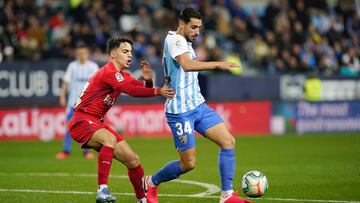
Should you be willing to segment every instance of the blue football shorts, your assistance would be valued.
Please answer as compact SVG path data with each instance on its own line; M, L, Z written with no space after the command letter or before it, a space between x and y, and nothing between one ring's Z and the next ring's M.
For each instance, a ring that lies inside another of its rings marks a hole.
M168 125L169 125L173 135L174 141L175 146L178 151L184 151L188 149L193 148L196 144L196 139L194 130L196 131L205 137L205 131L209 128L225 121L212 109L204 103L202 103L194 109L190 111L184 113L176 114L166 113L166 117Z

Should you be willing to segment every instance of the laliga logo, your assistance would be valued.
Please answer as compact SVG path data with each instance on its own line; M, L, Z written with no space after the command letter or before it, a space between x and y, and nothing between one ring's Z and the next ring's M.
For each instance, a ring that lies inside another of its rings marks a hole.
M54 139L56 135L62 135L65 130L65 117L64 112L42 112L37 109L33 109L26 111L20 111L2 114L4 115L0 119L0 137L15 138L25 138L38 137L44 141L49 141Z

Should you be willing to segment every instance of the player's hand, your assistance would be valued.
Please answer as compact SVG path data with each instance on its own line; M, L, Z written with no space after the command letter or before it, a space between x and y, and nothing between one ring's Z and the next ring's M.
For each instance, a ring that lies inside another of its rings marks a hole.
M175 90L174 89L169 87L168 84L168 83L169 82L165 81L164 85L161 89L161 95L166 98L168 99L172 99L173 98L175 94Z
M141 75L142 79L146 81L154 79L153 78L153 74L151 66L148 62L148 61L145 60L141 62L141 71L142 69Z
M62 97L60 97L60 102L59 100L60 103L61 108L62 107L66 107L66 98Z
M240 68L240 65L238 64L233 63L229 62L219 62L218 68L222 69L223 70L228 70L234 68Z

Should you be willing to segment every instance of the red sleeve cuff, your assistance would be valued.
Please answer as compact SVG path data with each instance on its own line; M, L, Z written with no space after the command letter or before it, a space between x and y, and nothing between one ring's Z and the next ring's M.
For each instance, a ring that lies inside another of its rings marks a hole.
M155 95L161 95L161 88L155 88Z

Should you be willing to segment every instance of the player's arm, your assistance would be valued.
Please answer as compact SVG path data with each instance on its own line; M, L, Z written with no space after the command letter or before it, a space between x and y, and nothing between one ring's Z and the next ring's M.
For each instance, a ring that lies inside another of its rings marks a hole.
M226 70L233 68L237 68L240 67L236 64L227 62L217 61L205 62L193 60L190 58L190 54L187 52L186 52L182 54L175 57L175 58L182 67L185 72L191 71L195 71L208 70L218 68Z
M160 88L150 88L139 86L134 85L132 82L125 82L124 84L119 87L119 90L124 93L134 97L151 97L159 95L161 91Z
M65 72L62 84L60 90L59 100L61 107L66 107L67 104L66 97L68 90L69 82L71 79L72 72L74 65L73 67L73 63L70 63L67 68Z
M133 79L131 82L133 85L138 86L145 87L145 85L146 85L144 81L140 81L140 80Z
M226 70L231 68L238 67L239 66L233 63L232 63L217 61L208 62L204 62L192 60L186 39L184 37L178 36L174 36L174 38L170 40L170 39L165 42L168 46L170 56L178 62L181 66L185 72L190 71L195 71L208 70L218 68L224 69Z
M134 97L149 97L160 96L160 95L170 99L171 98L173 97L175 93L174 89L168 87L166 83L162 88L150 88L138 86L133 85L131 82L124 82L120 87L119 85L119 90L124 93Z
M153 86L153 82L152 80L142 81L141 81L134 79L132 82L133 85L138 86L152 88Z
M117 76L120 73L113 72L103 73L106 75L103 75L102 79L104 83L109 85L113 88L129 95L135 97L152 97L161 95L167 98L171 98L173 97L175 93L174 89L170 88L169 88L166 83L162 88L149 88L141 86L138 86L133 84L134 78L132 78L130 74L126 73L123 73L125 77L125 79L123 78L121 79Z
M59 100L60 104L62 107L66 107L67 102L66 101L66 96L68 89L68 82L64 81L63 80L60 91L60 96Z
M153 86L153 81L151 80L141 81L134 79L130 82L134 85L137 86L152 88Z

